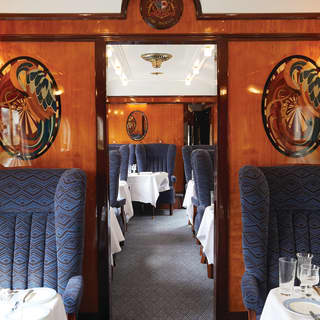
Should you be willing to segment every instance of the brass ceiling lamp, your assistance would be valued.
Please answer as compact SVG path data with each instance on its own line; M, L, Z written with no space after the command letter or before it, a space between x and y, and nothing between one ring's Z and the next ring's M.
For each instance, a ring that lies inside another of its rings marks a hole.
M163 62L166 61L167 61L172 58L172 55L167 53L145 53L147 54L142 54L141 57L145 60L152 63L152 67L155 68L160 68Z

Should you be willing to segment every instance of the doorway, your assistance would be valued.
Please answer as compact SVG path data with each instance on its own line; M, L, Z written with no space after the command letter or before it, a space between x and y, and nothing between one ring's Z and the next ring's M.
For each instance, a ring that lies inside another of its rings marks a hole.
M107 75L107 101L114 106L108 109L108 128L110 129L116 115L120 120L120 116L126 117L125 111L119 107L125 105L137 110L146 109L148 105L155 107L157 103L167 107L169 104L176 105L182 105L183 109L187 108L191 109L196 120L189 129L187 143L190 144L212 144L217 141L217 136L214 135L214 131L217 132L217 117L214 118L215 124L213 128L213 118L211 118L213 108L217 108L217 70L215 66L215 75L205 80L203 78L197 83L201 86L200 95L195 94L188 82L195 82L198 74L196 68L201 69L205 65L205 61L201 61L199 53L203 55L206 47L212 50L212 43L207 43L194 45L197 49L191 53L193 61L189 66L190 71L186 70L188 65L184 64L185 74L184 78L180 80L179 86L173 86L171 81L174 79L166 80L169 86L154 84L153 86L148 78L149 74L156 79L161 78L166 71L164 66L168 65L172 57L162 62L163 68L155 68L150 61L141 59L142 52L138 45L108 44L106 49L109 67ZM148 74L144 73L148 86L144 85L141 79L131 83L131 78L138 78L136 71L132 72L130 67L138 62L146 65L149 69ZM143 49L145 54L158 53L168 53L173 55L169 45L152 45L150 50ZM124 136L120 134L115 135L109 131L109 143L127 143L128 141L121 140ZM138 55L141 61L137 57L128 59L126 51L129 50L139 51ZM152 142L167 142L159 135L151 137ZM211 91L209 94L204 91L206 81L211 87ZM215 293L217 290L217 274L215 270L214 283ZM173 91L174 87L180 87L184 86L181 92ZM211 127L208 128L202 123L210 121ZM148 133L142 142L148 143ZM118 127L125 128L118 120ZM161 93L159 89L164 89L165 93ZM215 250L218 250L218 244L215 244ZM215 55L211 55L212 59L215 60ZM195 111L197 104L199 109ZM185 125L185 113L183 119ZM145 87L149 90L144 91ZM216 305L213 309L216 311ZM120 108L113 108L117 106Z

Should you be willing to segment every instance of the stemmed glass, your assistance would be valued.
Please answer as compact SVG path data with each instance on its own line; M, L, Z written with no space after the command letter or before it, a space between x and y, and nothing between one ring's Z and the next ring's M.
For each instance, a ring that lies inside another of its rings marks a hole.
M304 252L300 253L297 253L297 277L299 281L300 279L300 289L301 293L304 293L305 289L305 285L304 284L301 280L300 274L301 272L301 266L302 264L311 266L312 258L313 258L313 254L309 253L305 253Z
M319 267L315 265L307 264L301 264L300 267L300 277L301 285L305 286L306 290L305 291L306 296L308 297L312 296L311 291L312 286L318 284L319 280Z

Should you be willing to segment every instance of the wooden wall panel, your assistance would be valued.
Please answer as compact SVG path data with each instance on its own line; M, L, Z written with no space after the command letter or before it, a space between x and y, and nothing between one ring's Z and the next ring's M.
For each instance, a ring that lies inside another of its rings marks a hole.
M97 308L97 254L96 221L95 213L96 207L96 127L95 100L95 86L94 43L84 42L80 43L74 42L0 42L0 58L2 63L18 56L29 56L40 60L49 70L53 75L58 85L64 92L61 96L61 124L56 139L49 149L40 157L24 164L39 168L66 168L75 167L83 169L87 175L87 194L85 228L85 250L83 271L85 284L81 312L95 312ZM0 163L3 164L8 157L6 152L1 148L0 153ZM1 170L5 168L1 164Z
M267 34L270 33L312 33L317 34L320 27L320 19L300 20L259 20L197 20L195 11L194 0L184 0L184 8L182 16L179 22L170 29L158 30L151 27L144 22L139 11L140 0L130 0L127 12L127 19L123 20L53 20L46 21L28 20L0 20L0 34L4 35L11 34L42 34L46 35L55 34L143 34L182 34L191 33L220 34L251 33Z
M320 164L320 148L304 158L293 158L284 156L273 147L266 134L263 125L261 111L262 92L266 81L274 66L285 57L292 55L306 55L316 61L319 57L319 42L303 41L257 41L247 42L230 42L229 47L229 73L228 142L229 166L230 170L229 183L230 188L229 192L230 198L229 206L230 210L229 237L229 287L230 311L236 311L243 310L240 283L244 270L241 243L241 212L238 179L238 171L242 166L247 164L263 166L301 163ZM257 93L252 93L247 89L253 86Z
M176 192L183 192L184 188L183 162L181 149L184 143L183 110L183 104L110 104L108 110L108 129L109 143L169 143L176 144L177 148L177 153L175 170L175 174L177 178L176 188ZM130 139L126 131L126 121L129 113L135 110L141 110L146 114L148 121L148 132L142 141L134 141Z

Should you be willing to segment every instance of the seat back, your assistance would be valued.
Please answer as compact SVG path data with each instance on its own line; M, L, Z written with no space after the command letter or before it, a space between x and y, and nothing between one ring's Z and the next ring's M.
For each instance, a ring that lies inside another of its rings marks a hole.
M158 172L160 171L168 173L170 187L172 185L172 181L171 177L174 172L176 153L176 145L172 144L158 144L140 144L136 145L136 156L138 171L139 172L145 171Z
M196 196L199 202L199 205L206 207L211 205L211 196L210 191L213 191L214 185L213 165L211 156L208 150L197 149L192 152L191 156L191 160L192 168L194 175L194 179Z
M240 194L242 212L243 238L243 252L246 271L254 275L262 285L265 298L270 289L277 287L279 283L278 262L279 257L296 257L296 252L311 252L314 256L313 263L320 264L320 204L318 200L320 196L320 166L314 165L293 165L291 166L265 167L244 166L239 172Z
M109 192L110 206L113 207L119 207L118 204L117 197L118 199L119 181L120 173L121 159L121 155L119 151L115 150L110 152L109 153Z
M187 184L192 178L192 174L191 155L192 151L199 149L206 150L210 150L214 152L215 148L214 146L210 145L192 145L190 146L183 146L182 149L182 153L184 165L184 170L186 182Z
M135 149L136 145L134 144L129 144L129 165L136 164L136 158Z
M127 145L122 145L119 149L120 154L121 156L120 175L120 180L127 181L128 174L129 158L129 145L125 144Z
M47 287L55 289L62 295L70 277L81 274L83 251L84 220L86 185L86 178L84 172L79 169L31 169L20 169L0 170L0 261L0 286L15 289L25 289L31 287Z

